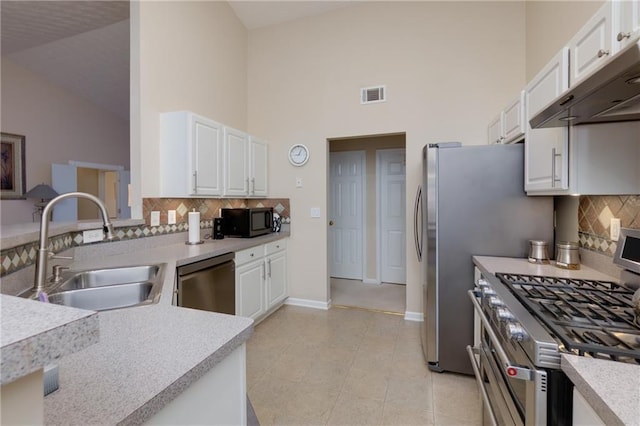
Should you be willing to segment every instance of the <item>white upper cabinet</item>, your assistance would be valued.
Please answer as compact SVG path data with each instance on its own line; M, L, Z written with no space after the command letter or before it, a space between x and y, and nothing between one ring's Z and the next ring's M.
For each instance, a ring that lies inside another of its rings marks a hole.
M255 137L251 136L250 139L250 165L249 169L250 175L250 186L248 195L253 196L268 196L268 170L267 166L268 162L268 146L266 142Z
M525 124L526 120L525 113L525 91L523 90L516 99L509 103L503 112L503 121L504 143L510 143L519 140L525 134L526 128Z
M161 155L160 196L169 197L196 196L218 196L222 194L222 148L223 126L219 123L187 111L161 113Z
M525 91L523 90L516 99L512 100L498 116L491 121L488 127L488 143L493 144L517 142L525 135Z
M569 50L565 47L541 70L527 86L525 98L526 111L525 160L525 191L532 193L539 191L552 191L568 189L568 148L569 136L568 126L558 128L540 129L532 129L528 121L538 112L558 96L568 89L569 63Z
M247 160L249 156L249 143L248 145L249 136L242 132L229 127L224 127L224 153L225 163L224 196L247 196L249 193L249 165Z
M604 63L613 53L613 31L612 27L614 3L608 0L597 12L579 31L569 42L569 48L571 53L570 66L571 73L570 82L572 86Z
M224 139L225 163L225 188L223 192L223 196L260 197L268 196L267 178L268 146L266 142L257 138L231 128L225 127Z
M629 44L636 41L640 35L640 0L614 0L614 7L613 32L614 39L613 41L614 51L620 50Z

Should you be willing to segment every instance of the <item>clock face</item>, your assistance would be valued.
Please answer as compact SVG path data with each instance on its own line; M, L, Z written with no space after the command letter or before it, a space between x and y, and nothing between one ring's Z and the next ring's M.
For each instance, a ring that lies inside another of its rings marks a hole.
M308 161L309 157L309 152L308 148L304 145L300 144L296 144L291 147L289 151L289 155L288 155L290 163L295 166L302 166Z

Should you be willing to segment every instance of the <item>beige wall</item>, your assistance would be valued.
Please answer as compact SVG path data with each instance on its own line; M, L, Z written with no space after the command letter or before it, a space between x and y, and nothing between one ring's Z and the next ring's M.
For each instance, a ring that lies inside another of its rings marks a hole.
M129 170L129 123L98 107L94 104L44 80L39 76L7 59L2 57L2 94L1 98L2 114L2 131L26 136L26 186L27 191L39 183L51 184L51 163L66 163L70 160L123 166ZM1 205L1 224L6 225L31 221L31 216L34 206L34 200L2 200Z
M526 73L527 81L531 80L538 72L558 52L602 5L604 0L576 1L536 1L526 0Z
M246 130L247 102L246 78L247 68L247 31L226 2L179 1L163 2L132 2L131 18L132 58L132 121L139 116L139 126L132 127L132 176L134 191L132 195L132 217L142 217L142 197L157 195L159 190L160 165L159 148L159 113L178 110L190 110L239 129Z
M365 151L366 173L366 197L366 229L365 229L367 245L366 250L366 264L365 279L375 281L379 279L377 276L377 255L376 251L377 243L377 190L377 150L386 149L405 148L405 135L390 135L375 137L354 138L331 140L329 146L330 152L354 151Z
M367 2L328 13L250 32L248 53L249 132L265 137L270 142L270 196L290 198L292 213L290 255L291 297L323 302L329 300L327 261L327 222L309 218L309 207L320 206L325 220L327 209L327 187L328 139L361 135L406 133L407 161L407 214L411 216L414 193L421 176L420 148L426 143L445 140L459 140L467 144L485 144L488 121L525 85L525 15L525 2ZM417 259L408 254L407 311L422 312ZM296 189L293 167L287 161L286 152L293 143L303 143L310 147L311 157L306 166L294 172L305 180L305 188ZM386 103L359 105L359 87L387 84L388 99ZM412 240L407 238L407 253L413 253ZM409 217L407 235L413 232ZM311 246L317 255L307 256Z

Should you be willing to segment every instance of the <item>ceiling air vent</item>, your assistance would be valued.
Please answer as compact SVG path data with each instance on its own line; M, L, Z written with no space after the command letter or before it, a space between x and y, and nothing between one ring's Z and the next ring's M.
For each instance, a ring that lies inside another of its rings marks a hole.
M377 103L386 101L386 86L378 86L376 87L371 87L361 88L361 104Z

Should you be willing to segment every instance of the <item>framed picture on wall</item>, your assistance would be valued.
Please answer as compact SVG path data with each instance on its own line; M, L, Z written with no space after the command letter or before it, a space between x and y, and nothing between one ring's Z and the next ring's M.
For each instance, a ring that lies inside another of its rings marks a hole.
M25 150L25 136L1 132L1 136L0 167L1 165L0 178L0 199L24 199L26 191Z

